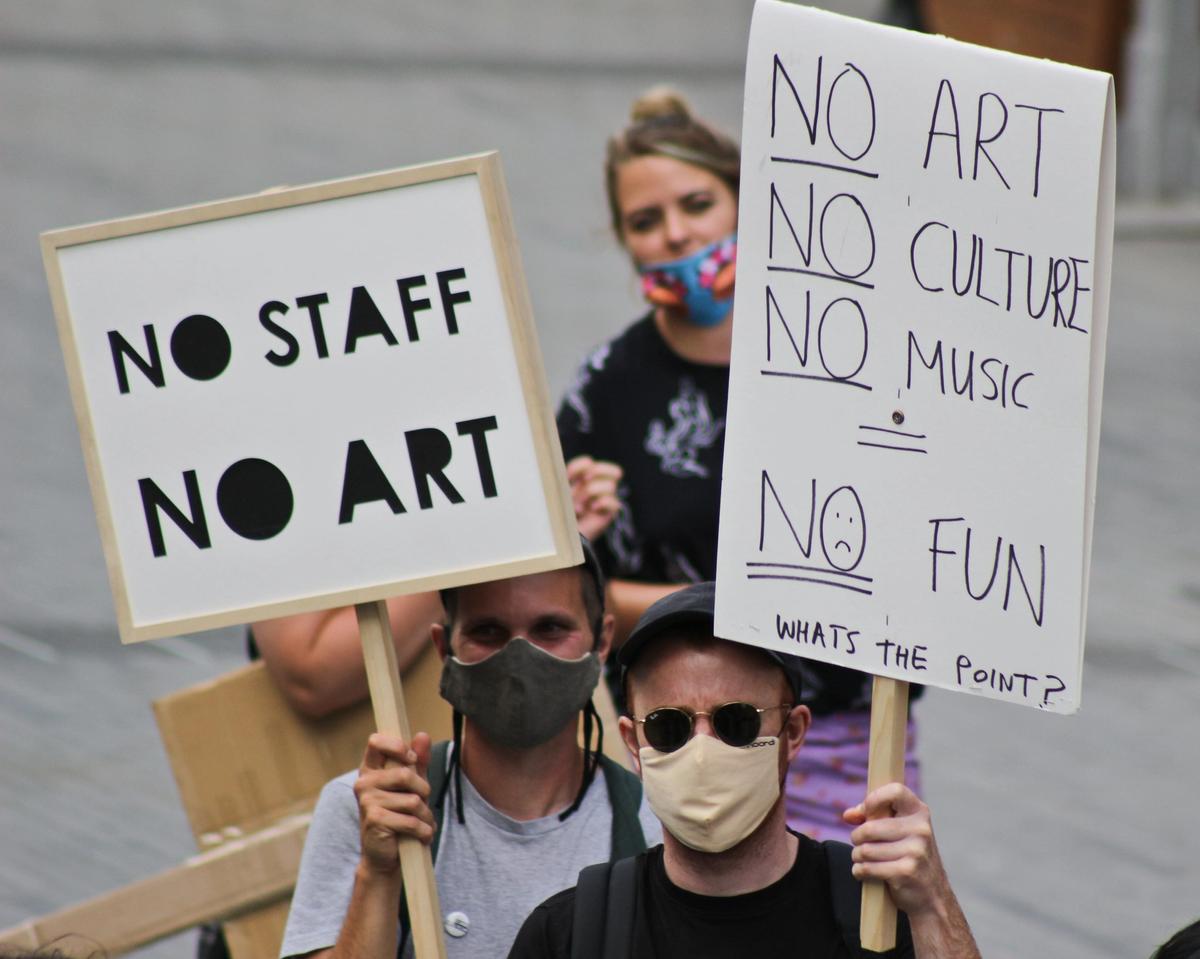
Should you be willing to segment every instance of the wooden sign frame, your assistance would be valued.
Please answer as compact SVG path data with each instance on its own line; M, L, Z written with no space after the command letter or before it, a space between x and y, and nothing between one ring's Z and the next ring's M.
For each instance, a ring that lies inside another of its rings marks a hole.
M42 252L97 518L122 641L129 643L291 614L370 602L392 596L514 576L579 564L582 560L571 500L562 472L562 456L551 408L498 154L491 152L439 162L292 188L44 233L41 238ZM525 552L502 561L447 570L438 574L317 592L161 619L135 619L113 516L60 257L61 251L87 244L240 217L461 177L475 177L482 199L511 340L550 527L553 550L535 556Z

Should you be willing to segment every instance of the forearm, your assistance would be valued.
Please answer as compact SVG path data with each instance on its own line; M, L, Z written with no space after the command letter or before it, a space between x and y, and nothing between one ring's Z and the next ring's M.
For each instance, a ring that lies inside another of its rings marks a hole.
M276 621L255 625L255 635L262 658L276 683L293 708L306 715L320 717L358 701L366 696L366 682L361 648L353 608L330 611L317 620Z
M397 943L398 914L402 885L402 875L398 866L393 873L383 875L360 863L356 871L354 887L345 919L332 954L332 959L395 959Z
M356 615L353 606L319 613L288 617L254 624L254 632L263 660L282 692L296 710L310 716L319 717L366 699L368 692ZM440 602L435 592L395 598L388 601L389 618L397 653L398 666L401 672L414 660L429 638L429 625L441 616Z
M947 895L935 905L917 915L908 916L916 959L982 959L964 914L952 890L947 890Z
M619 579L609 581L609 603L616 620L614 639L614 650L621 646L642 614L652 604L665 596L682 588L685 584L647 583Z

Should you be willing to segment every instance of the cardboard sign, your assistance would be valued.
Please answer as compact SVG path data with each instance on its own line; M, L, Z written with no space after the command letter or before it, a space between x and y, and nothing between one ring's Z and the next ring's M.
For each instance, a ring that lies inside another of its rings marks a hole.
M124 642L575 564L579 548L497 156L489 154L44 234L43 251Z
M747 65L734 334L718 557L717 630L726 637L874 673L1061 712L1079 705L1112 240L1114 109L1110 76L885 27L769 0L755 7Z

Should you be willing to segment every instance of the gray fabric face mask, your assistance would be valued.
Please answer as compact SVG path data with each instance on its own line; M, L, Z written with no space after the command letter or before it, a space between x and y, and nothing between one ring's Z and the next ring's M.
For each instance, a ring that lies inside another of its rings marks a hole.
M546 742L559 732L573 715L581 711L590 699L600 677L601 663L593 651L575 660L565 660L545 651L522 637L513 637L497 652L477 663L465 664L452 655L444 663L440 686L441 695L457 710L471 720L491 742L510 748L530 748Z

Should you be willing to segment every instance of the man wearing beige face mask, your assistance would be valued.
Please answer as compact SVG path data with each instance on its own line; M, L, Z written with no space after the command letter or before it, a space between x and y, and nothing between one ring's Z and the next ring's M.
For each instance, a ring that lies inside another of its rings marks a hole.
M801 748L812 717L800 704L799 673L775 653L713 637L713 584L708 582L675 593L648 608L620 652L630 716L621 718L621 732L642 777L647 800L664 825L664 844L632 859L583 871L578 886L550 898L529 916L510 953L510 959L672 959L676 957L853 957L864 955L858 941L859 888L857 879L885 881L901 913L896 948L885 955L923 959L980 959L973 937L948 881L936 847L928 807L898 782L875 790L843 815L854 827L852 848L835 842L819 843L787 829L781 787L788 763Z

